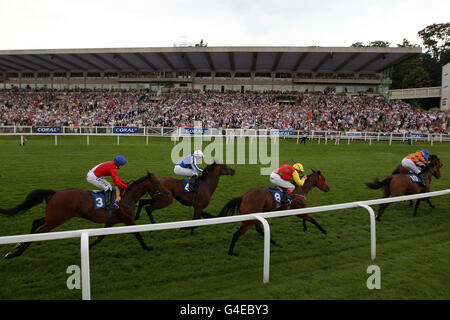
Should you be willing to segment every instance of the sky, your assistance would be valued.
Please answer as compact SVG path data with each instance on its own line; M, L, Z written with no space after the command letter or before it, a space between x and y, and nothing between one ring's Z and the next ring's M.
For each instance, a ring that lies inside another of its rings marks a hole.
M326 0L193 0L186 1L176 0L0 0L0 50L42 49L107 48L145 47L172 47L176 43L199 43L202 39L209 46L295 46L348 47L355 42L388 41L393 48L405 38L414 44L423 46L417 32L432 24L450 22L450 1L446 0Z

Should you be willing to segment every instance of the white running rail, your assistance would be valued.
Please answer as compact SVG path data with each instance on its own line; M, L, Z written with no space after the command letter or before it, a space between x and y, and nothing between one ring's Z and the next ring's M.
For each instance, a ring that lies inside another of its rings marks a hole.
M129 233L163 230L221 224L243 221L254 220L258 220L262 222L264 229L264 251L263 282L267 283L269 279L270 255L270 232L269 225L266 218L284 217L295 215L338 210L361 207L366 209L369 213L370 217L371 233L371 258L373 261L376 257L376 235L375 214L373 209L369 206L431 197L450 194L450 189L438 191L413 195L362 201L314 207L308 208L269 212L244 215L185 221L175 222L104 228L99 228L47 233L0 237L0 244L8 244L25 242L42 241L73 238L81 238L81 250L82 300L91 300L90 285L89 256L89 237L104 235L122 234Z

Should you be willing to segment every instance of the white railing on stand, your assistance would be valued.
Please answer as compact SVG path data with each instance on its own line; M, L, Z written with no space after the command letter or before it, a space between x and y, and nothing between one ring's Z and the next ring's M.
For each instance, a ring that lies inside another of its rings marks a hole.
M361 207L366 209L369 213L371 230L371 259L376 259L376 233L375 214L370 205L375 205L445 195L450 194L450 189L407 196L361 201L339 204L281 211L250 214L246 215L214 218L203 220L195 220L175 222L118 227L89 229L47 233L0 237L0 244L8 244L26 242L41 241L74 238L81 237L81 248L82 300L91 300L89 261L89 237L96 236L150 231L163 230L221 224L243 221L254 220L258 220L262 222L264 229L264 252L263 283L269 282L270 256L270 229L266 218L271 218L313 213L338 210Z
M317 140L320 144L322 140L326 145L330 141L334 141L335 144L339 144L341 140L347 140L348 145L352 141L357 140L369 142L371 145L373 141L389 141L390 145L394 141L411 142L426 142L432 145L435 142L450 142L450 134L438 133L414 133L368 132L338 131L325 131L315 130L307 131L303 130L279 129L252 129L238 128L234 129L220 128L202 128L206 130L200 135L207 138L218 137L226 137L227 139L242 138L248 138L252 139L262 137L271 138L296 139L298 144L300 137L306 137L310 140ZM39 128L53 128L55 127L8 126L0 126L0 136L5 135L20 136L23 143L23 136L55 136L55 144L57 144L57 136L87 136L87 144L89 144L89 136L117 136L117 142L119 145L119 137L130 136L141 137L145 137L148 145L148 137L163 137L175 139L182 137L188 137L193 135L182 131L185 128L169 127L56 127L61 132L37 132ZM136 131L126 132L119 131L114 132L114 128L129 128L136 129Z

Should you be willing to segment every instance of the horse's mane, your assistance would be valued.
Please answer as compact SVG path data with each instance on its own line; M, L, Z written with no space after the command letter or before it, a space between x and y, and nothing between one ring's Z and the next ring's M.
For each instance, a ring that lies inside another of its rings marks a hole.
M429 162L430 160L430 162L434 160L440 160L438 156L433 154L431 155L430 156Z
M209 173L211 173L217 165L218 164L215 160L212 164L207 165L207 167L203 170L202 174L199 178L200 181L204 181L208 177Z
M143 177L138 179L139 180L134 181L133 180L131 184L127 189L127 190L131 190L137 186L141 183L145 181L145 180L151 178L149 177L151 176L147 175Z

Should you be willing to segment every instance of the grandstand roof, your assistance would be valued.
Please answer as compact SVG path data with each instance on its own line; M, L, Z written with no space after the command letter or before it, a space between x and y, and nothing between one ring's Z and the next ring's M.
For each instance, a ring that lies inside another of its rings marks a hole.
M380 72L387 68L422 52L421 48L357 47L211 47L169 47L135 48L69 49L30 50L0 50L0 71L131 71L218 71L297 72L301 71L312 72L328 71L337 72Z

